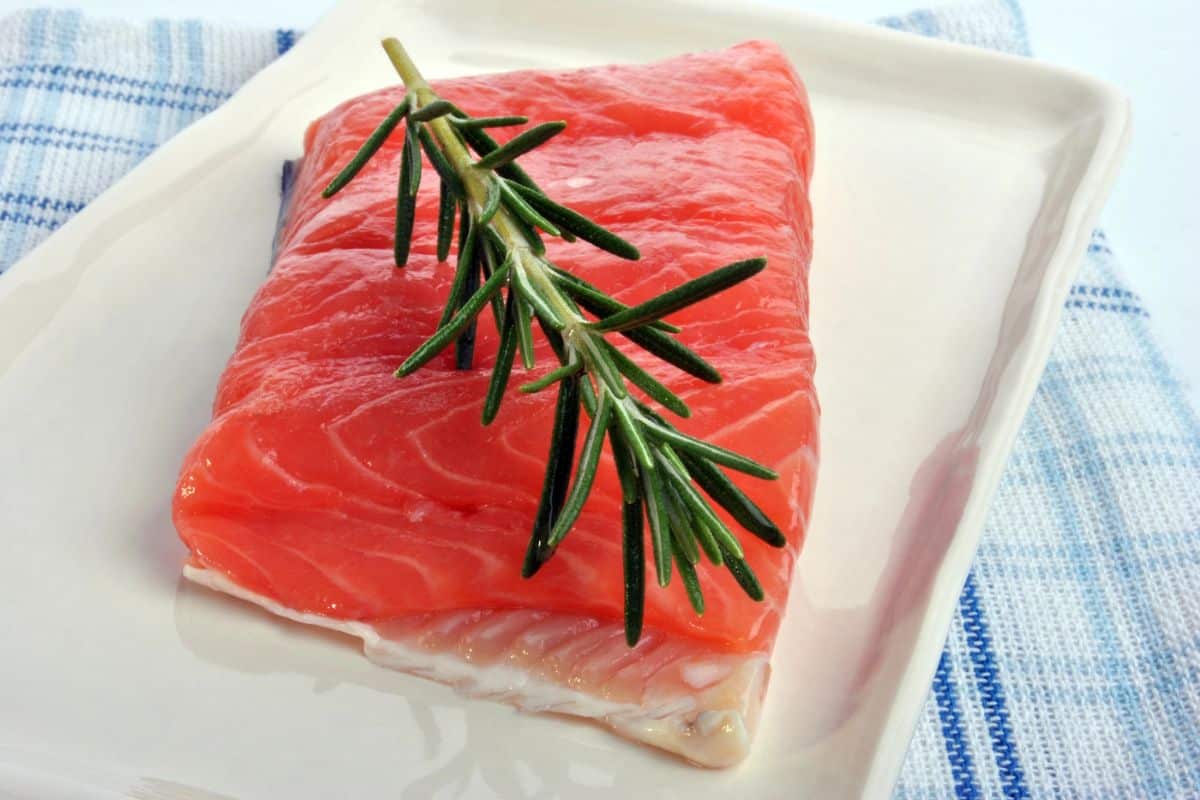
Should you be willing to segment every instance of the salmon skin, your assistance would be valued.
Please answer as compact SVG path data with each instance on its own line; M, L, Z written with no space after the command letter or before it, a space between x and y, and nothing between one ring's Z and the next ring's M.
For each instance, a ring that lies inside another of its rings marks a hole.
M816 473L818 412L808 329L807 275L811 252L812 124L804 87L776 45L752 41L723 51L688 55L649 65L503 74L434 82L435 91L478 116L521 114L535 121L564 119L567 131L521 160L544 191L639 246L642 260L626 262L581 242L548 241L550 260L632 304L735 260L765 255L769 266L755 278L673 316L683 341L722 371L723 385L707 385L620 341L615 343L679 394L694 410L680 430L752 457L780 473L777 482L730 475L787 534L787 547L775 549L744 533L746 556L764 588L764 602L749 600L725 569L697 564L708 607L702 617L693 613L678 575L668 588L647 587L644 638L631 650L624 642L620 490L609 452L604 454L594 490L571 535L533 579L521 579L520 568L537 507L553 417L554 393L518 394L516 374L495 423L483 428L480 416L498 337L489 316L480 317L474 370L457 371L450 353L401 381L391 373L435 328L451 283L453 266L436 262L436 180L421 186L409 266L394 268L391 252L402 135L394 135L349 187L327 201L319 193L404 93L399 86L352 99L310 124L272 271L244 314L240 339L217 389L212 421L185 458L174 499L174 522L190 553L186 575L290 618L360 636L371 659L527 708L591 717L624 734L712 767L737 763L749 750L769 673L769 660L807 524ZM549 348L540 344L536 376L557 364Z

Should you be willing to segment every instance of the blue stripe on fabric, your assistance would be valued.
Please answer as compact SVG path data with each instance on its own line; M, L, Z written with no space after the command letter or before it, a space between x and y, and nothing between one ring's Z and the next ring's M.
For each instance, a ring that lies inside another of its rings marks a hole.
M1150 456L1162 451L1144 449L1148 448L1182 448L1194 454L1200 454L1200 441L1192 434L1174 434L1157 431L1120 431L1111 433L1097 435L1089 438L1088 444L1105 445L1131 450L1134 454ZM1070 445L1067 450L1073 450L1076 445ZM1166 385L1177 385L1173 382Z
M217 108L219 104L198 103L179 101L157 96L99 89L71 85L66 83L49 81L39 81L28 79L9 79L0 81L0 88L34 89L44 91L52 95L59 94L72 94L134 105L178 110L191 112L206 113Z
M1087 310L1117 312L1136 316L1149 317L1149 312L1142 307L1127 303L1107 303L1091 300L1068 299L1064 305L1068 308L1075 308Z
M276 43L278 55L282 55L289 51L294 46L296 39L296 31L288 29L278 29L276 32Z
M931 37L937 37L940 32L940 25L936 17L931 11L925 10L919 10L910 14L908 17L909 22L923 35Z
M936 37L940 35L941 27L936 15L928 10L917 10L903 17L891 16L877 20L877 24L900 31L931 37Z
M1054 566L1069 570L1070 566L1064 563L1064 558L1069 552L1064 544L1045 544L994 542L979 550L997 558L1012 559L1023 559L1029 561L1055 561ZM1157 549L1183 548L1200 536L1200 527L1194 528L1185 527L1181 529L1166 529L1141 532L1131 542L1131 546L1137 549L1152 552ZM1095 661L1103 656L1088 656L1084 659L1077 659L1068 654L1060 653L1044 656L1026 653L1013 656L1019 659L1047 658L1059 661ZM1086 542L1080 542L1079 548L1093 555L1099 549ZM1015 571L1021 571L1022 566L1014 563ZM988 565L990 570L999 565ZM1200 550L1195 554L1200 558Z
M1144 466L1148 467L1163 466L1190 466L1200 463L1200 456L1193 452L1166 452L1145 449L1135 446L1131 447L1113 443L1093 440L1061 448L1039 448L1030 452L1030 456L1037 457L1049 449L1057 449L1070 458L1084 458L1091 459L1097 463L1072 465L1065 474L1073 477L1096 476L1099 462L1107 462L1121 466ZM1014 466L1019 469L1027 464L1014 461ZM1174 445L1179 448L1185 445Z
M220 100L229 97L228 93L214 88L192 84L140 79L92 68L71 67L61 64L10 64L0 66L0 72L20 72L45 74L55 77L79 79L83 81L92 81L112 85L126 86L137 89L155 91L172 91L187 95L198 95Z
M1013 681L1011 695L1018 695L1022 690L1029 691L1032 687L1036 690L1089 692L1106 697L1113 687L1106 685L1089 685L1091 680L1102 680L1104 676L1120 668L1120 656L1110 655L1075 656L1065 652L1045 654L1034 651L1026 651L1012 655L1013 662L1032 673L1032 677L1047 678L1051 680L1040 689L1030 680ZM1072 685L1056 685L1053 681L1069 677L1076 678Z
M16 205L24 205L38 208L42 210L63 211L74 213L83 209L85 203L74 201L50 198L23 193L0 192L0 202Z
M0 122L0 131L33 131L39 133L51 134L102 142L135 146L140 147L155 147L154 143L141 141L136 139L102 134L97 132L37 123L23 122Z
M959 603L963 628L975 679L990 737L1001 786L1006 798L1028 798L1029 794L1017 750L989 630L979 598L977 581L973 570L968 575Z
M1012 16L1018 48L1016 52L1022 55L1028 56L1032 54L1032 47L1025 18L1024 12L1018 0L1004 0Z
M13 222L18 224L54 230L66 221L65 219L55 220L50 218L21 213L11 213L7 211L0 210L0 222ZM15 239L19 237L11 237Z
M48 137L28 136L0 136L0 144L32 145L87 152L112 153L142 156L154 149L155 145L145 144L134 146L112 145L66 141L52 139Z
M1101 385L1106 382L1117 384L1133 380L1140 383L1167 386L1179 386L1179 381L1172 379L1163 381L1161 376L1148 364L1126 357L1105 357L1084 356L1065 359L1059 359L1059 363L1066 365L1079 382L1094 385ZM1077 317L1075 321L1081 325L1083 318ZM1101 434L1113 437L1118 434ZM1130 430L1129 434L1136 434Z
M1133 670L1122 654L1121 638L1113 622L1114 617L1095 556L1083 543L1079 509L1072 494L1072 486L1067 479L1068 467L1064 454L1056 448L1046 448L1040 458L1047 498L1053 506L1076 573L1076 586L1082 595L1081 606L1087 615L1091 636L1104 656L1112 658L1113 670L1104 676L1114 688L1113 699L1116 713L1142 786L1148 789L1160 782L1154 759L1153 746L1146 736L1150 726L1145 709L1136 692ZM1043 413L1054 414L1056 425L1075 438L1086 438L1089 434L1086 424L1072 400L1070 389L1049 390L1044 385L1040 391L1041 402L1052 406ZM1112 507L1112 494L1105 501L1100 491L1088 493L1100 499L1107 517L1105 524L1112 531L1126 530L1118 510ZM1026 417L1035 441L1053 442L1040 413ZM1052 360L1046 367L1046 376L1065 380L1061 366Z
M1153 607L1146 604L1145 596L1133 587L1150 585L1147 574L1140 561L1133 553L1125 535L1129 528L1117 499L1119 491L1110 467L1090 443L1080 442L1083 455L1076 456L1092 467L1091 481L1099 486L1093 493L1101 533L1101 553L1116 572L1114 586L1126 595L1122 605L1128 614L1144 617L1133 624L1143 630L1165 630ZM1144 713L1153 715L1155 711L1146 708L1136 675L1146 675L1146 669L1153 670L1153 680L1160 684L1171 666L1168 655L1150 641L1138 642L1142 654L1133 656L1131 665L1122 672L1122 680L1129 682L1122 688L1132 695L1132 703L1144 709ZM1165 796L1168 786L1158 766L1159 758L1156 744L1143 734L1134 743L1138 768L1153 796ZM1076 403L1073 395L1063 399L1070 407L1069 418L1077 428L1077 435L1086 435L1083 411ZM1176 675L1168 680L1177 681L1180 676Z
M160 19L151 21L148 29L150 44L155 56L155 80L164 81L171 77L174 58L170 27L166 21ZM144 107L140 116L140 138L145 141L158 141L162 117L162 106L149 105Z
M14 119L22 116L21 111L24 104L25 93L21 91L15 91L0 94L0 97L5 97L7 102L0 118L5 119ZM39 23L44 25L46 12L42 11L30 14L26 21L26 27L18 38L19 42L23 43L36 40L34 32L35 28ZM0 151L0 175L4 174L10 152L7 149ZM22 45L15 56L17 58L27 58L29 55Z
M1140 302L1141 298L1133 292L1116 287L1108 286L1098 286L1082 284L1074 284L1070 290L1070 294L1075 295L1081 295L1106 298L1126 299Z
M1200 458L1193 457L1162 455L1147 457L1140 457L1131 455L1107 459L1113 467L1122 468L1142 467L1148 469L1183 469L1194 470L1200 467ZM1045 487L1045 479L1032 475L1023 469L1014 468L1014 474L1008 480L1015 488ZM1092 477L1101 467L1071 467L1068 476L1075 479Z
M1191 456L1200 455L1200 441L1190 434L1175 434L1156 431L1117 431L1110 433L1095 434L1091 441L1108 450L1117 450L1121 452L1108 454L1111 455L1127 454L1136 457L1149 457L1160 454L1167 455L1175 455L1175 453L1162 451L1175 449ZM1043 445L1023 447L1010 457L1010 463L1018 467L1035 465L1036 456L1048 449L1064 450L1051 442ZM1065 448L1068 452L1072 452L1072 445ZM1124 379L1113 383L1127 383Z
M965 736L956 685L953 680L949 655L947 650L942 651L933 681L933 694L937 705L941 731L957 798L961 800L976 800L982 796L974 774L974 765Z
M1069 592L1077 581L1070 565L1062 563L1028 565L1000 564L988 566L989 579L1002 579L1035 582L1048 591ZM1200 564L1200 554L1193 556L1165 555L1147 555L1140 558L1143 574L1148 577L1159 575L1170 575L1184 565ZM1180 687L1170 681L1156 681L1156 685L1168 687L1174 689ZM1003 656L1006 662L1012 661L1012 656L1007 653ZM1029 676L1022 676L1021 680L1028 681ZM1003 553L996 552L997 557Z
M1155 387L1178 389L1181 383L1171 374L1165 375L1131 364L1127 370L1110 370L1074 375L1067 375L1061 371L1052 376L1042 378L1051 385L1065 387L1068 391L1073 387L1110 387L1118 384L1133 383ZM1132 315L1121 318L1133 320L1142 318Z
M1184 565L1200 565L1200 552L1177 553L1169 548L1187 547L1186 537L1196 536L1197 531L1190 531L1185 534L1178 534L1175 542L1160 536L1160 543L1156 546L1133 543L1132 548L1138 552L1139 567L1144 576L1152 577L1157 574L1171 574ZM1063 563L1031 564L1030 565L1008 564L989 565L988 570L989 577L1034 580L1058 591L1067 591L1077 579L1070 565ZM1154 679L1155 686L1177 690L1191 684L1171 679ZM1013 555L1001 549L995 549L988 552L998 557ZM1087 548L1099 556L1104 554L1099 548ZM1010 660L1013 656L1006 654L1005 659ZM1156 548L1167 552L1156 553ZM1051 552L1051 556L1060 554Z
M186 46L187 80L191 83L198 83L204 79L206 53L203 40L203 30L201 24L198 20L190 20L184 23L184 35Z
M1189 731L1180 730L1177 739L1187 751L1187 755L1175 760L1177 764L1184 765L1185 776L1183 787L1194 790L1200 786L1200 725L1186 700L1180 700L1180 694L1193 691L1196 683L1194 667L1184 666L1183 670L1175 670L1177 674L1182 671L1185 685L1175 692L1172 717L1181 726L1184 719L1190 721ZM1174 374L1160 351L1151 340L1148 327L1139 320L1130 320L1128 327L1134 342L1141 351L1143 359L1149 362L1163 381L1176 381ZM1180 430L1193 438L1196 447L1200 449L1200 422L1192 405L1181 390L1164 393ZM1169 655L1161 667L1176 666L1175 656ZM1193 636L1192 647L1200 647L1200 642ZM1184 709L1178 708L1181 703L1185 705Z

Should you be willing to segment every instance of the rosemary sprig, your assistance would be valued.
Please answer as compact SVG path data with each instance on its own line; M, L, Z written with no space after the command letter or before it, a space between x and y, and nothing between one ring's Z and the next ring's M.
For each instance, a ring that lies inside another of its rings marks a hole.
M606 338L615 332L668 364L710 383L720 383L719 372L673 336L681 330L662 317L707 299L759 273L767 264L761 257L735 262L631 307L547 260L542 235L584 241L625 259L640 259L638 248L576 211L549 198L517 163L519 158L564 132L566 122L542 122L499 144L485 129L526 124L526 117L513 115L474 118L433 91L398 40L386 39L382 45L406 87L406 94L323 192L329 198L346 186L401 124L405 134L398 180L394 250L397 267L404 267L410 252L417 191L422 177L422 151L440 179L437 260L448 259L457 221L458 239L454 281L436 331L399 366L397 377L409 375L454 344L458 369L471 368L477 316L490 305L501 339L483 407L482 424L490 424L499 412L518 352L525 370L534 368L532 323L535 319L558 359L555 368L519 387L526 394L557 387L557 401L544 482L521 574L531 578L564 541L581 514L592 489L605 441L611 448L621 486L625 629L628 646L636 645L642 632L645 594L645 534L648 527L657 584L666 587L677 569L696 614L706 608L697 566L702 557L727 569L750 598L762 600L762 588L746 563L743 545L714 509L718 505L751 534L775 548L787 544L781 530L723 473L722 466L764 479L776 478L773 470L745 456L685 434L630 391L634 387L678 417L691 415L685 402ZM575 455L582 413L591 417L577 464Z

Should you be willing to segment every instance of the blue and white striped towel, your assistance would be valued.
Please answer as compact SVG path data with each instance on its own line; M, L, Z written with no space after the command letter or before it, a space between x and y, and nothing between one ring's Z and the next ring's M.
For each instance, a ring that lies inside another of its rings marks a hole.
M1200 424L1150 335L1147 312L1122 279L1108 242L1096 233L1071 294L1057 342L997 497L896 793L901 798L995 797L1152 798L1200 797ZM91 20L71 12L31 11L0 20L0 273L173 133L221 103L247 78L291 46L294 33L229 30L193 22L150 24L147 28ZM1012 0L985 0L946 11L925 11L883 21L892 27L1020 53L1029 52L1020 10Z

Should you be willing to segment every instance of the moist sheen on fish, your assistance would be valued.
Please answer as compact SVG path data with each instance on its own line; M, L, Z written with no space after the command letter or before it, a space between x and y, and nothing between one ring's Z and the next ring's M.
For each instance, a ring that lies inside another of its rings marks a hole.
M568 129L520 162L547 193L638 245L642 260L626 262L581 242L548 241L549 258L631 304L735 260L765 255L769 266L756 277L670 318L684 329L679 338L722 371L724 384L706 385L620 341L618 345L677 392L694 410L679 428L768 464L780 474L777 482L730 475L785 531L789 546L777 550L744 533L747 560L759 577L767 599L750 601L725 569L697 564L708 607L702 617L692 611L678 576L666 590L648 581L644 637L633 650L624 643L619 489L609 452L604 453L594 491L572 533L534 579L521 579L520 569L540 491L553 416L554 392L520 395L518 365L496 422L484 428L479 419L498 338L487 313L481 317L474 370L456 371L449 353L402 380L391 373L435 328L452 279L452 265L435 262L437 183L427 163L409 264L397 270L390 261L401 138L399 130L345 191L326 201L319 192L404 94L399 86L349 100L310 125L271 273L245 312L239 342L218 385L211 422L185 458L174 499L174 522L189 551L188 577L292 619L357 635L376 662L528 708L593 718L625 735L709 766L733 765L748 753L769 677L769 659L806 529L816 474L818 413L808 328L807 278L811 252L812 123L804 87L784 55L771 43L749 42L722 51L687 55L649 65L516 73L435 82L435 90L474 115L524 114L534 121L564 119ZM538 345L536 376L556 363L548 347Z

